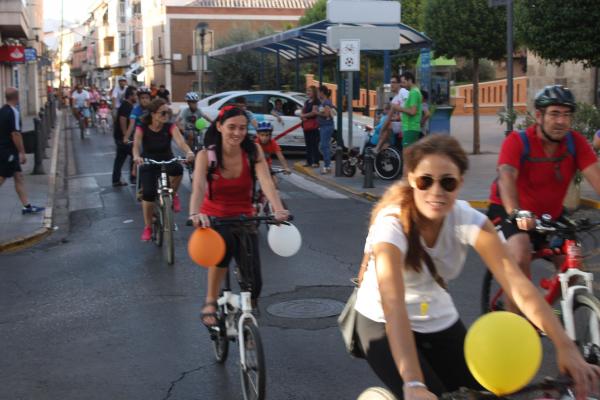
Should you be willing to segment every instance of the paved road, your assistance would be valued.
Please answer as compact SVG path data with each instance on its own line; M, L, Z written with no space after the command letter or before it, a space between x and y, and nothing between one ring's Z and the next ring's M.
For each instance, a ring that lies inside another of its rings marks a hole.
M0 360L0 399L206 399L232 400L241 398L235 348L225 366L214 364L209 337L198 319L205 289L206 270L193 265L187 257L185 248L190 229L184 227L185 212L177 216L176 265L168 267L157 247L139 240L142 227L141 209L134 199L133 187L111 188L110 175L114 153L112 138L94 133L81 140L76 131L67 130L69 149L68 181L69 223L60 225L57 233L41 244L20 253L2 256L0 270L0 336L2 340L2 356ZM346 355L333 317L315 318L281 318L268 312L288 301L314 302L288 311L333 314L350 293L349 279L357 271L371 203L335 193L294 174L281 184L282 195L297 218L295 222L303 236L303 247L297 255L288 259L275 256L262 241L261 250L265 285L261 302L260 321L268 368L267 390L269 399L355 399L361 390L378 382L363 361L353 360ZM451 290L466 322L471 323L478 314L478 293L483 267L478 258L470 253L463 277L452 283ZM552 373L552 358L547 351L543 372ZM183 205L187 204L190 190L185 185L181 190Z

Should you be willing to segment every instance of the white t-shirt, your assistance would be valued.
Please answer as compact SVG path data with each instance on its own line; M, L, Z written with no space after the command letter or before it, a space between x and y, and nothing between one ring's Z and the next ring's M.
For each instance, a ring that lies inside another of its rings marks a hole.
M391 103L399 105L403 107L409 95L409 91L404 88L400 88L396 96L392 99ZM396 134L402 132L402 125L400 119L400 112L394 112L394 119L391 123L392 132Z
M431 257L439 274L446 282L457 277L463 268L468 248L474 244L486 219L485 215L474 209L465 201L457 200L451 212L446 216L435 246L429 249L422 240L424 248ZM405 301L412 330L421 333L437 332L448 328L458 320L459 316L449 293L440 287L431 276L424 262L420 273L406 268L403 271L405 290ZM365 246L365 253L370 253L374 244L383 242L393 244L405 255L407 251L407 239L403 231L400 220L391 214L399 214L401 208L387 208L379 213L373 225L370 227ZM376 322L386 323L380 297L374 260L371 258L357 294L355 309L366 317Z
M78 91L74 91L72 95L73 103L75 108L81 108L85 107L85 102L90 100L89 99L89 94L86 90L82 90L80 94Z
M122 90L118 84L113 90L111 96L111 97L116 98L115 110L116 109L120 107L125 91L128 87L126 85Z

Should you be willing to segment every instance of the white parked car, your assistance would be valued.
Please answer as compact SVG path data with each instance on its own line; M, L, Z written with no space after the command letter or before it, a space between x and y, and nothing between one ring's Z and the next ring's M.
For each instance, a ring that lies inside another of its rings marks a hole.
M200 106L201 110L213 119L217 117L219 111L223 106L236 103L238 98L242 96L245 98L248 110L254 114L258 121L270 121L274 128L273 135L284 150L303 150L305 146L304 137L300 117L296 116L296 111L302 109L307 97L304 93L283 91L248 91L246 92L233 92L219 99L208 106ZM364 126L370 124L371 120L355 115L353 122L353 146L359 145L363 135ZM277 100L282 102L283 115L281 116L282 122L278 121L276 117L271 114ZM344 145L348 145L347 122L345 115L343 115ZM337 129L337 119L333 120Z

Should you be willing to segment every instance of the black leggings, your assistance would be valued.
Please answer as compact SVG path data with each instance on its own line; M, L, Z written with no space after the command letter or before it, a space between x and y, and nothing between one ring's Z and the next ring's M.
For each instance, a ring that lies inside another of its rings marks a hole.
M145 201L152 202L156 199L157 193L157 180L160 175L161 167L160 165L142 165L139 170L139 176L138 178L142 187L142 199ZM167 176L181 176L183 173L183 167L178 163L174 163L166 166Z
M238 275L238 280L242 289L251 291L251 299L258 299L262 288L262 280L261 267L258 242L258 234L255 227L228 225L221 225L213 227L224 239L226 246L226 251L224 259L216 266L222 268L228 268L233 258L237 264L236 267L240 267L240 255L244 252L252 252L252 257L248 260L249 264L245 268L241 268L237 271Z
M432 333L423 333L413 332L416 344L420 366L425 379L425 383L430 391L439 396L445 392L457 390L462 386L477 389L481 388L469 371L464 358L463 348L466 331L462 321L458 320L454 325L443 331ZM384 323L376 322L357 312L356 333L360 343L366 355L366 359L373 370L382 381L394 394L399 399L403 399L403 382L395 364L388 341Z

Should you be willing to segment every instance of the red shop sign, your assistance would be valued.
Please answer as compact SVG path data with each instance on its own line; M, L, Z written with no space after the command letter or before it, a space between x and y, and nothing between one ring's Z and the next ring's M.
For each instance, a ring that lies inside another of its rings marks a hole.
M0 47L0 62L25 62L25 54L24 47L20 45L4 45Z

